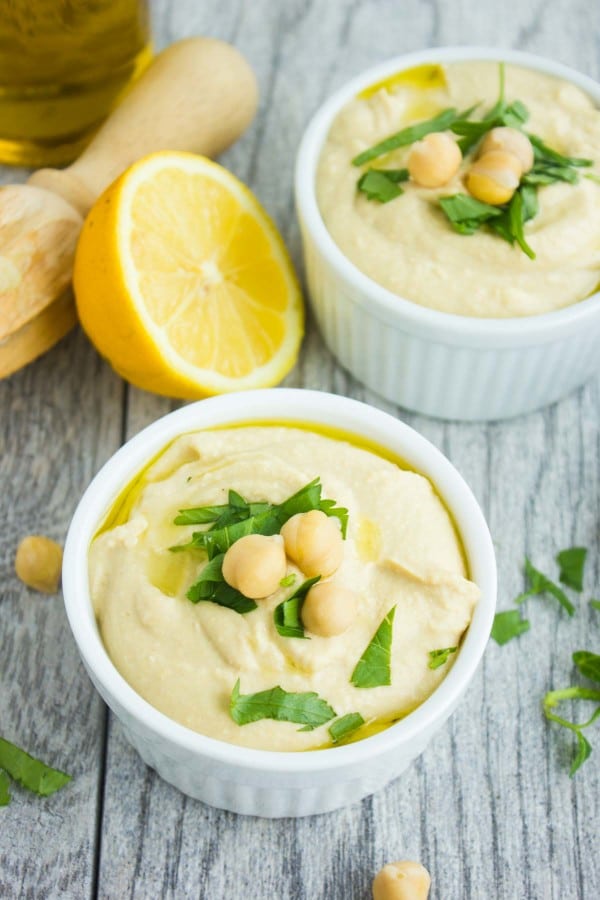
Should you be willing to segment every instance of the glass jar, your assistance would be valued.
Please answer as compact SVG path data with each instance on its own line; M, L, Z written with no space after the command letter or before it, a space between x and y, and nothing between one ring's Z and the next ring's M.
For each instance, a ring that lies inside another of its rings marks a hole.
M110 110L151 59L148 5L146 0L0 0L0 162L28 166L59 165L72 161L80 152Z

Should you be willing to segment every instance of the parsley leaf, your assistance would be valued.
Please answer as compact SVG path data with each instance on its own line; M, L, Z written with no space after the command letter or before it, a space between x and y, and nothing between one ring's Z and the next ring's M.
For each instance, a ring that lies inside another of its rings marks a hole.
M559 552L555 558L560 568L559 581L579 592L583 591L583 581L584 569L587 553L587 549L583 547L573 547Z
M393 623L396 608L394 605L384 618L358 662L350 678L351 683L358 688L369 688L381 686L387 686L391 684L391 654Z
M316 576L303 582L291 596L277 606L274 611L274 621L276 629L281 636L293 638L303 638L308 639L305 634L301 616L301 611L303 603L307 593L314 584L320 580L321 576Z
M407 181L409 176L408 169L391 170L379 169L375 169L371 168L360 177L357 183L357 189L365 194L369 200L376 200L382 203L386 203L403 194L403 190L399 187L398 182Z
M491 632L491 636L499 645L503 645L530 629L530 621L521 618L520 610L509 610L495 614Z
M568 599L563 590L546 576L534 567L527 557L525 560L525 573L530 583L530 587L515 599L515 602L518 606L531 596L547 593L555 597L568 614L570 616L574 616L575 608Z
M534 157L537 162L556 164L563 167L592 167L593 161L589 159L574 157L569 157L562 154L546 145L540 137L530 133L527 135L534 149Z
M27 753L15 745L0 737L0 768L23 787L41 796L49 796L60 789L71 781L71 776L61 771L52 768Z
M456 231L462 234L473 234L482 224L502 215L502 209L483 202L466 194L459 193L440 198L440 206Z
M328 703L314 692L296 693L288 693L279 686L253 694L241 695L240 690L239 678L233 689L230 702L230 716L240 726L264 719L292 722L306 726L304 730L311 730L322 725L336 717L336 713Z
M212 602L242 614L250 612L257 608L256 601L246 597L240 592L226 583L223 576L222 569L224 554L219 554L209 561L202 570L197 580L189 589L186 594L187 598L194 604L204 601Z
M401 147L407 146L421 139L430 133L447 130L456 121L467 117L471 110L460 113L454 108L444 110L433 118L419 122L403 129L357 155L352 161L353 166L361 166L374 159Z
M581 674L591 680L600 682L600 655L587 651L580 650L574 653L572 658L574 663L579 670Z
M364 725L364 719L360 713L349 713L335 720L328 729L330 735L332 739L333 743L339 743L346 739L357 730Z
M454 654L458 649L457 646L429 651L430 662L429 660L428 666L430 669L434 670L445 664L448 660L451 654Z
M280 586L285 587L292 586L295 582L297 577L295 573L290 573L284 577L279 581Z
M11 800L9 775L4 770L0 769L0 807L9 805Z
M543 708L546 718L575 733L577 740L577 750L570 769L571 778L579 768L589 757L592 751L592 746L582 732L586 728L592 725L600 716L600 704L589 719L582 723L574 723L559 716L552 711L561 701L570 700L586 700L600 702L600 690L576 686L548 692L545 696L543 702ZM587 653L587 651L579 651L579 653Z

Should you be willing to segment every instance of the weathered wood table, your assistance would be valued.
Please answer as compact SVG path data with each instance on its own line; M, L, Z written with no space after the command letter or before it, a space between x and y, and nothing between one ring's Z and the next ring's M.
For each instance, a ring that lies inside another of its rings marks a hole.
M390 788L352 808L311 819L271 821L238 817L190 800L160 780L135 754L89 682L70 635L60 597L39 596L25 589L13 575L13 556L19 537L37 531L62 540L75 505L91 477L124 440L177 404L132 389L117 378L78 331L25 371L0 384L0 566L0 733L74 774L73 784L45 802L16 789L12 805L0 811L0 898L204 898L214 900L367 900L373 874L384 861L404 857L420 859L433 871L433 900L567 900L600 898L600 799L597 750L572 781L567 774L572 741L543 720L539 703L546 689L566 685L572 676L571 653L580 647L600 650L600 615L582 599L572 621L546 600L530 600L531 632L502 648L492 643L466 700L424 755ZM550 56L600 78L600 37L597 5L589 0L523 0L519 5L480 0L390 2L386 0L155 0L154 26L159 46L191 33L211 34L235 42L249 58L260 79L262 101L257 123L223 161L254 189L278 223L299 266L300 248L292 201L292 168L301 132L310 114L328 93L362 68L393 55L430 45L468 43L522 48ZM512 422L486 425L445 424L402 412L365 390L336 365L311 322L300 361L286 383L356 396L405 419L441 448L464 474L484 508L495 540L500 570L499 607L507 607L523 586L522 565L525 554L551 572L555 551L576 543L590 547L585 597L599 588L600 396L597 380L550 409ZM5 182L26 175L5 170ZM599 727L589 737L600 744Z

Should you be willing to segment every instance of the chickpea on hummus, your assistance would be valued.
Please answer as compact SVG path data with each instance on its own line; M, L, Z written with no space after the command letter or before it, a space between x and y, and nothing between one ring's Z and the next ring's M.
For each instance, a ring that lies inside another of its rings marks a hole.
M500 66L492 61L471 61L417 67L364 91L345 106L334 120L320 157L316 183L318 203L326 227L344 254L365 274L395 294L423 306L458 315L497 318L528 316L551 312L591 296L600 283L600 112L587 94L573 84L544 73L512 65ZM429 133L388 151L382 143L402 130L429 120L439 123ZM357 190L357 177L368 178ZM480 127L487 114L490 128Z
M186 434L175 440L119 501L90 547L89 566L92 600L104 644L119 672L144 699L176 721L204 735L243 746L280 751L300 751L330 746L343 737L364 738L409 713L430 695L450 669L480 592L468 579L461 544L447 511L428 479L349 442L297 427L245 426ZM373 656L373 636L380 638Z

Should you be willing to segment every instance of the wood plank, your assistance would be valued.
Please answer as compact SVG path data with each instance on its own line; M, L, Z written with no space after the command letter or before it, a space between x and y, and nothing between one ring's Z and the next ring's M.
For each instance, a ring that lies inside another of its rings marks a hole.
M29 591L15 576L13 564L17 541L28 533L44 533L62 542L74 507L95 471L120 444L122 383L108 371L80 332L76 330L36 363L0 383L0 469L2 529L0 535L0 640L3 652L0 665L0 734L74 776L73 783L55 796L43 800L15 787L12 805L0 811L0 897L59 897L80 898L91 896L95 877L97 813L101 785L105 719L104 707L85 673L68 626L61 595L49 597Z

